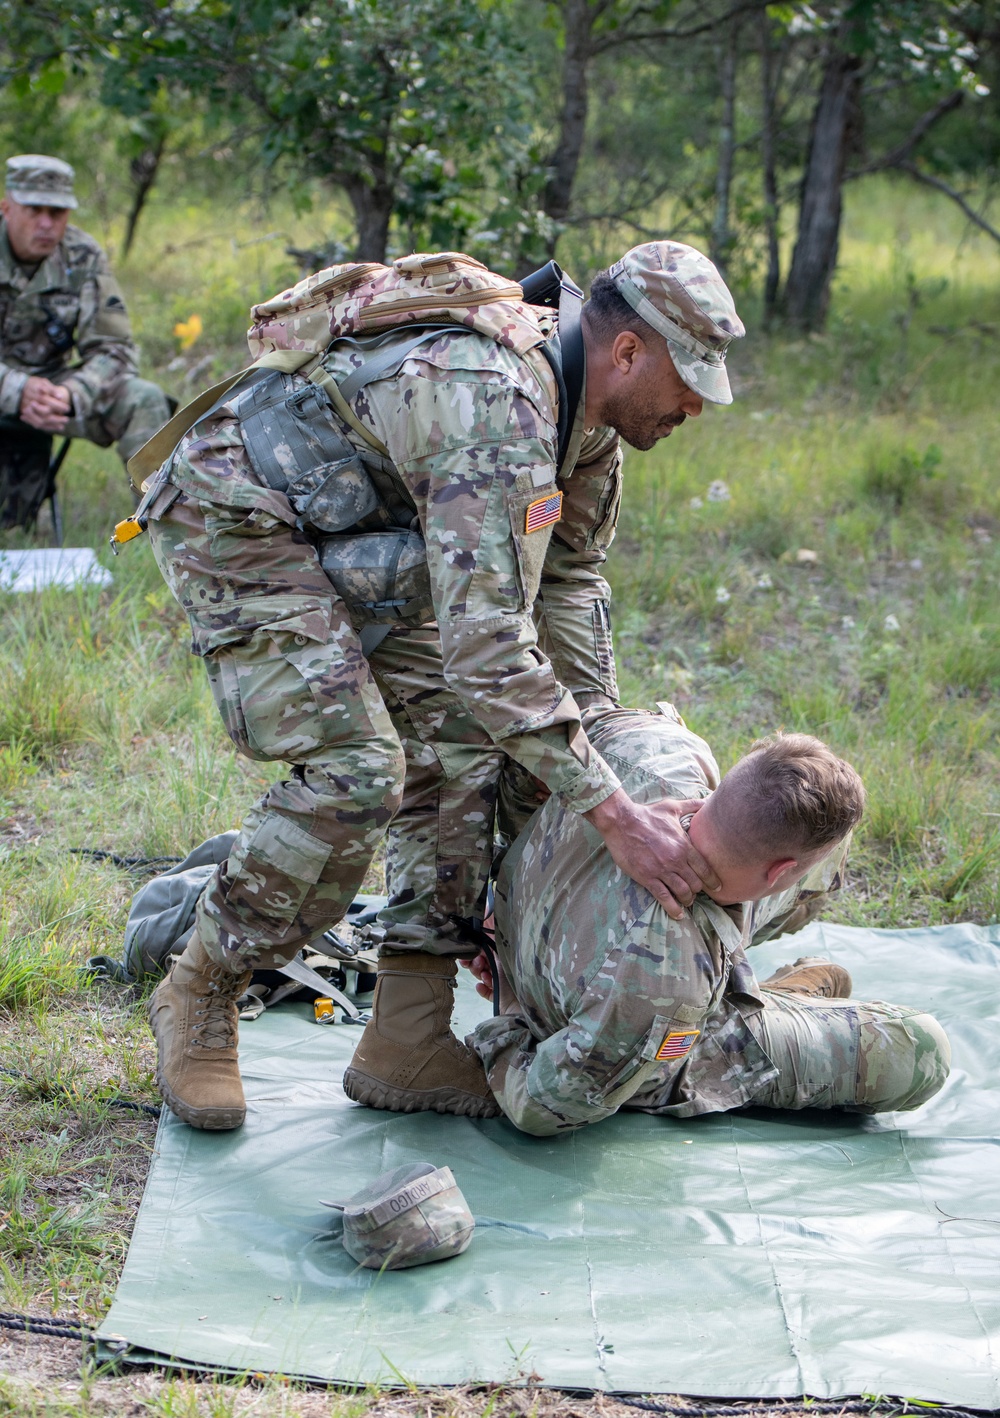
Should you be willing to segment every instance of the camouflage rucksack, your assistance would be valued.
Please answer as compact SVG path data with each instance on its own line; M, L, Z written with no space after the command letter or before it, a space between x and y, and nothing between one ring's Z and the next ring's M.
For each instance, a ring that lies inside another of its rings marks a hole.
M444 252L400 257L389 266L369 262L337 265L311 275L277 296L252 307L248 346L256 361L287 371L301 369L313 356L321 356L333 341L346 337L372 335L409 325L442 326L457 325L478 331L521 354L545 341L549 332L540 325L538 312L525 303L521 286L462 253Z
M369 655L394 622L419 626L434 617L430 581L415 506L402 486L384 445L356 418L350 402L364 385L394 373L415 349L457 326L478 332L524 356L538 349L551 369L557 391L559 464L566 457L583 379L580 291L552 261L521 286L459 252L401 257L390 266L355 262L327 268L253 308L248 341L254 364L206 392L178 414L129 462L129 472L147 491L134 516L117 526L111 548L145 530L145 514L162 487L161 478L145 481L167 459L188 429L224 405L238 420L249 461L264 484L285 494L297 515L297 525L316 542L323 569L359 624L364 652ZM356 340L362 360L338 386L321 362L333 341ZM343 436L344 422L362 439L361 452ZM559 309L559 327L545 308Z

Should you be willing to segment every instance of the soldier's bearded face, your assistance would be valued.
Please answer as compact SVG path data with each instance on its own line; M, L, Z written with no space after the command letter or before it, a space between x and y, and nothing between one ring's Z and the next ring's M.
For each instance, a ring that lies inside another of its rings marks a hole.
M51 255L64 237L69 217L69 209L57 207L23 205L10 198L4 198L0 203L6 226L8 239L14 258L25 263L39 262Z
M640 451L648 451L661 439L666 437L688 417L698 417L702 411L703 399L681 380L668 354L664 352L654 355L647 351L644 358L634 363L627 378L606 394L602 410L602 421L615 429L626 443Z

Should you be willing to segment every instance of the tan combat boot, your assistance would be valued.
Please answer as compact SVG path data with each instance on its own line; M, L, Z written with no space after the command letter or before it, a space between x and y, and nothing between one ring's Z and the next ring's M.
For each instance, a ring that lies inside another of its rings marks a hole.
M230 1130L243 1124L246 1109L237 1060L237 1001L249 984L251 971L235 975L210 961L196 933L168 975L149 999L148 1015L158 1047L157 1086L164 1101L177 1116L193 1127L206 1130Z
M380 959L372 1015L343 1079L347 1097L373 1108L400 1112L433 1111L476 1117L495 1117L499 1112L479 1059L450 1032L457 967L455 959L414 951Z
M761 987L772 991L785 992L819 998L849 999L853 987L851 977L845 968L818 957L800 957L794 964L781 966L769 979L760 982Z

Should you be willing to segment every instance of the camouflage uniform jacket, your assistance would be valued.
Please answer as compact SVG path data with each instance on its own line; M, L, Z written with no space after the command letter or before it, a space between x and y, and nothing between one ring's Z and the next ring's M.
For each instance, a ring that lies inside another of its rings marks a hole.
M613 430L575 430L576 461L556 480L556 388L548 366L537 350L522 357L484 335L456 328L406 358L396 371L362 388L351 402L355 417L387 450L396 477L416 507L426 547L446 681L494 741L578 811L588 810L618 788L618 777L588 743L572 693L617 696L607 607L611 592L600 571L615 530L621 494L621 455ZM329 627L329 587L304 546L298 587L262 586L249 569L242 583L188 585L182 592L193 627L195 653L208 654L264 625L324 641ZM237 420L222 410L186 434L171 459L169 480L206 508L247 509L247 535L265 535L269 518L293 525L296 517L283 493L262 486L249 467ZM338 383L363 359L353 340L336 341L323 363ZM528 531L528 509L562 493L561 520ZM355 447L365 449L365 439L330 411L329 415ZM316 577L327 593L307 594Z
M121 375L137 373L136 353L123 297L99 245L85 232L69 224L61 245L35 268L33 274L12 256L4 224L0 218L0 415L17 416L23 389L29 375L57 379L71 390L77 420L86 419L102 389ZM77 363L69 365L75 347Z
M808 880L752 906L723 907L702 895L680 920L672 920L647 892L618 869L596 830L552 799L535 816L505 856L496 888L497 941L502 962L520 1002L517 1011L481 1023L470 1038L505 1114L523 1131L546 1136L598 1121L625 1105L680 1116L738 1108L778 1074L744 1020L764 1005L745 950L754 941L775 933L805 892L833 889L835 868L822 864ZM617 770L630 797L639 802L706 796L719 782L718 768L707 744L686 728L669 705L658 715L608 710L588 725L592 742Z

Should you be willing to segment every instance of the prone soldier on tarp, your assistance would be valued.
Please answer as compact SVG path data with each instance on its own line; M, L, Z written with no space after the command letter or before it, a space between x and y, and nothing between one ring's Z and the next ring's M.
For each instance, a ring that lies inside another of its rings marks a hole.
M596 709L583 715L589 742L614 768L632 799L650 804L671 796L701 800L687 828L721 884L698 895L688 912L675 920L613 861L598 833L553 796L532 815L501 863L496 889L496 942L501 970L500 1015L479 1024L470 1038L504 1114L520 1129L536 1135L555 1134L600 1121L623 1107L683 1118L741 1107L832 1108L869 1112L915 1109L941 1088L951 1066L948 1039L935 1018L918 1008L851 999L852 981L843 966L806 956L759 983L746 954L749 947L800 928L817 915L840 884L851 832L862 816L865 792L856 772L810 735L788 734L761 741L722 779L710 749L666 703L658 714ZM514 772L500 789L506 817L515 824L529 795ZM491 991L489 961L482 953L471 961L483 994Z
M0 523L30 525L48 492L48 465L52 434L86 439L106 448L115 442L125 463L169 417L168 402L158 386L138 376L137 355L123 298L103 251L90 235L68 223L69 213L79 205L73 191L74 171L69 164L48 155L26 154L10 158L6 165L6 192L0 206Z
M679 824L686 804L635 802L582 728L581 705L617 701L606 582L600 572L617 523L622 488L620 438L645 450L711 402L731 402L725 349L743 330L728 289L707 257L677 242L639 245L595 280L588 303L552 263L555 290L522 288L458 253L405 257L392 264L331 267L254 309L250 342L256 363L181 410L130 466L147 496L115 534L123 542L148 527L159 568L186 612L228 734L247 757L293 765L248 812L233 848L200 897L192 939L150 1002L161 1095L178 1116L197 1128L235 1128L246 1116L237 1060L237 1001L253 967L281 965L344 915L386 834L389 905L380 913L381 955L373 1012L344 1080L349 1097L374 1107L487 1116L498 1111L478 1058L449 1030L458 957L468 954L485 898L492 854L497 786L504 762L515 759L576 815L586 816L617 861L675 915L716 878Z

